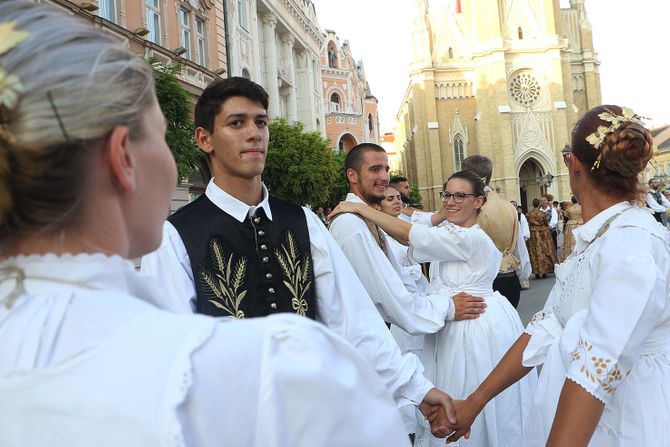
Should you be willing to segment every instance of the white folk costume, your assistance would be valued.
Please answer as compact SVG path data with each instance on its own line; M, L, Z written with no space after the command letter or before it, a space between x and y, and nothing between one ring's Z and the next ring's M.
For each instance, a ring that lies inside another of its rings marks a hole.
M269 197L267 189L263 186L263 200L253 208L231 196L217 186L212 179L207 188L205 195L176 213L164 226L163 242L158 250L142 258L142 270L157 279L169 291L161 300L172 311L192 313L193 309L215 315L227 315L239 318L268 315L285 311L313 317L350 342L369 362L387 386L399 406L420 403L433 384L422 376L423 367L414 355L402 355L343 254L322 223L311 210L294 206Z
M463 292L485 298L487 309L478 319L448 322L441 331L426 336L422 361L426 369L426 374L440 388L456 399L463 399L473 392L488 375L524 330L518 314L506 298L491 288L499 270L502 256L486 233L477 225L466 229L444 221L438 227L415 224L410 233L410 255L419 262L433 261L432 266L439 278L440 294L450 296ZM521 444L523 423L529 409L536 380L535 371L531 373L498 396L486 406L473 425L470 440L459 440L462 446L496 447L517 446ZM443 445L444 441L433 437L425 424L425 430L417 439L417 446L434 446Z
M594 447L624 447L634 446L657 447L670 445L670 312L668 283L670 278L670 243L667 230L657 223L644 208L622 202L603 211L573 232L576 242L574 251L556 270L556 283L543 310L535 315L526 329L531 338L523 356L524 366L543 365L534 400L525 429L525 446L532 447L545 444L553 421L560 393L566 379L572 380L605 404L605 408L589 446Z
M422 270L421 265L408 257L408 246L402 244L384 232L386 239L388 248L392 253L401 268L409 277L415 281L416 287L421 293L428 293L430 285ZM395 325L391 325L390 329L391 333L397 342L402 353L411 353L420 358L422 357L424 338L424 334L416 335L412 335ZM418 427L417 412L414 406L405 406L400 409L403 420L409 433L415 433Z
M287 314L241 322L165 312L153 304L162 300L163 291L151 279L135 271L133 264L120 258L99 255L13 257L0 263L0 440L2 447L33 447L51 445L75 447L216 446L350 446L407 445L403 427L389 393L365 360L346 342L317 323Z

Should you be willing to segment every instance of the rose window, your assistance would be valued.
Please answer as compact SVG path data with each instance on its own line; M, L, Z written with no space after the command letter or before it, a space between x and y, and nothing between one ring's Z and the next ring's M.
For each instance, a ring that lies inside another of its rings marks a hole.
M509 90L512 97L515 101L524 106L529 107L537 100L540 94L540 85L534 77L527 73L523 73L514 77L511 82Z

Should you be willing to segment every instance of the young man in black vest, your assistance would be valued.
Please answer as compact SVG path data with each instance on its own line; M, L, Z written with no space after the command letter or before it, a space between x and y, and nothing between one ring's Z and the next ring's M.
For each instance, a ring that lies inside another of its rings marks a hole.
M432 426L436 435L443 435L455 421L450 397L436 388L421 374L422 366L415 356L402 354L347 260L320 220L311 211L270 196L261 179L268 147L268 95L261 86L243 78L231 78L214 82L207 87L198 101L195 112L196 142L208 156L214 177L207 186L206 193L171 216L165 224L163 242L158 250L142 258L142 270L157 278L171 292L162 305L172 310L238 318L260 317L282 312L289 312L315 319L349 341L368 360L399 404L415 403L426 413L441 405L449 416L442 417Z

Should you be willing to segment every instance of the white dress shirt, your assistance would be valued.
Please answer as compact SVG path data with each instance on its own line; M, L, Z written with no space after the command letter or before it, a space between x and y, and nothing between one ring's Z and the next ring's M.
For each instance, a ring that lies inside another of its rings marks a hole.
M423 368L418 358L411 354L401 355L398 347L367 295L366 291L340 249L317 216L307 208L303 208L308 227L315 282L315 292L317 303L317 320L350 342L369 362L381 377L399 406L420 403L432 385L422 374ZM141 269L158 280L169 291L163 298L166 307L177 312L192 312L196 293L190 261L184 245L177 231L171 223L165 222L163 240L158 250L143 257ZM212 179L207 187L206 195L216 206L240 222L244 221L248 213L261 206L271 221L272 215L268 200L268 190L263 185L263 200L255 207L251 207L236 199L218 187Z
M658 191L650 190L646 195L646 203L648 207L652 209L654 213L660 213L664 214L670 206L670 202L667 200L663 194L660 194L661 199L661 203L659 204L656 199L652 195L652 193L656 193Z
M530 240L530 231L528 222L526 217L525 214L521 213L520 216L520 228L522 237L525 243L529 238Z
M392 252L388 251L388 258L378 246L364 221L354 214L344 214L331 221L330 230L335 240L339 244L384 320L398 326L410 334L434 333L444 326L445 320L452 319L455 309L451 297L443 295L424 295L418 289L415 282L398 264ZM353 193L348 193L346 201L365 203Z
M12 258L0 263L0 380L0 440L3 447L71 446L126 447L161 446L273 446L282 447L407 445L403 425L389 393L365 360L345 341L321 325L304 318L285 314L245 321L225 320L166 312L152 305L160 301L163 290L150 278L136 271L133 264L116 256L78 254L60 256L50 255ZM16 289L16 268L26 274L20 288ZM13 300L12 291L20 293Z
M558 220L558 215L557 210L552 206L550 205L546 208L544 208L540 207L539 210L546 214L549 209L551 211L551 215L549 223L549 227L551 230L555 230L557 226Z

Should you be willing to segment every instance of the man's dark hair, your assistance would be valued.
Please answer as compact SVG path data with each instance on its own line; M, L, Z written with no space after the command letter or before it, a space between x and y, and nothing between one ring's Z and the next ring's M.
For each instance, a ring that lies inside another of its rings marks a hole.
M261 86L250 80L240 77L231 77L231 78L216 80L209 84L203 92L198 100L195 108L194 121L196 127L201 127L212 133L214 132L214 124L216 115L220 112L222 106L225 101L232 97L243 97L255 102L260 103L267 111L268 105L268 94Z
M396 188L398 187L400 182L407 182L408 180L406 177L397 175L391 177L389 182L389 186Z
M373 143L362 143L353 147L348 153L345 160L345 172L352 168L356 173L360 173L360 171L363 161L364 154L370 151L379 152L386 152L381 146Z
M461 168L463 170L468 170L473 172L480 177L486 186L490 183L493 168L492 161L487 157L480 155L472 155L467 157L462 161Z

